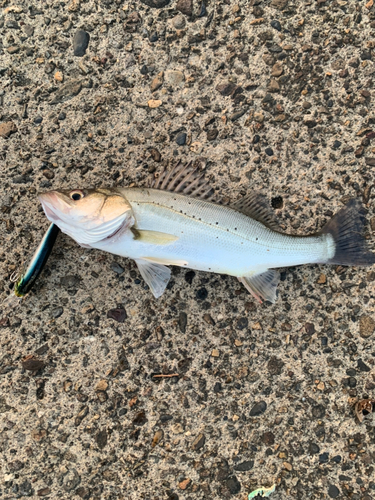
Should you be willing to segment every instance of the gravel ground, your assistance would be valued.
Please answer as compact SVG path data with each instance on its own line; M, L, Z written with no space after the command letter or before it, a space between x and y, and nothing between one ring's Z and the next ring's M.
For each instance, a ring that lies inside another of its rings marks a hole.
M43 275L20 307L0 316L0 498L119 499L139 500L244 499L258 486L277 485L271 499L375 498L375 448L374 413L359 424L352 407L360 398L375 397L374 270L309 265L283 271L276 305L258 305L235 278L176 269L164 296L155 301L132 261L81 248L61 234ZM254 187L266 194L285 230L304 235L321 227L351 196L361 197L368 210L368 239L375 230L372 189L375 163L375 115L373 111L375 7L373 1L337 0L212 0L202 4L194 0L122 0L0 1L0 221L2 240L0 251L1 303L10 292L10 275L29 259L48 225L35 194L46 189L144 184L149 177L179 159L206 164L206 174L219 194L234 200Z

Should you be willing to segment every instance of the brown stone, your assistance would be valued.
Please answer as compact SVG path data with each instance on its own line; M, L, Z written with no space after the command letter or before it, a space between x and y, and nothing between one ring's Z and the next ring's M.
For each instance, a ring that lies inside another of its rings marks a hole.
M375 329L375 322L373 318L367 315L362 315L360 319L359 326L360 333L361 337L366 338L368 338L374 333Z
M188 488L188 487L191 483L191 479L188 478L184 480L179 483L178 485L181 490L184 490Z
M193 1L191 0L178 0L176 7L176 11L177 10L184 14L188 16L190 16L192 15L193 7Z
M13 133L14 133L18 130L17 129L16 125L12 122L2 122L4 123L0 123L0 137L7 138Z
M150 86L151 92L153 92L160 88L162 86L164 79L164 72L161 72L157 74L157 75L152 81Z
M280 10L284 10L288 3L288 0L272 0L271 2L271 6Z

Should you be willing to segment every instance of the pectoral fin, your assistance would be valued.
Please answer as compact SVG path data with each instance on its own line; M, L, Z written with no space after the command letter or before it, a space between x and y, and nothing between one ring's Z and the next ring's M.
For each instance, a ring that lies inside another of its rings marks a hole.
M276 291L280 276L280 272L273 270L269 270L257 275L249 277L240 277L238 278L241 283L243 283L247 290L262 304L262 299L270 302L275 304L276 298Z
M145 281L150 288L155 298L159 297L163 294L168 283L170 278L171 272L169 268L163 265L157 263L151 262L142 259L138 259L135 261L142 276Z
M148 230L139 230L132 227L132 231L134 235L134 239L144 243L152 244L157 245L166 245L171 243L179 239L177 236L171 234L160 232Z

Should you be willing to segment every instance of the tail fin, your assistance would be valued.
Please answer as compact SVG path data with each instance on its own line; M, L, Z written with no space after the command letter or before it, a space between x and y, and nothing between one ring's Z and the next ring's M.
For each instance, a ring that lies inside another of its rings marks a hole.
M364 227L366 222L365 215L365 209L359 200L355 199L351 199L326 225L320 233L330 234L333 238L335 243L335 255L326 263L348 266L368 266L375 263L375 253L369 252L363 234Z

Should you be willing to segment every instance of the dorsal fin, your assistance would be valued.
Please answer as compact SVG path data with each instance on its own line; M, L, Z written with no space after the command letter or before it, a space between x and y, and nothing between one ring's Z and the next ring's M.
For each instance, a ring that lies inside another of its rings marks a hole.
M165 169L158 178L152 181L150 187L157 189L188 195L197 198L208 200L212 200L213 194L213 189L207 180L204 179L204 175L192 163L184 164L180 161L170 170Z
M271 229L280 232L281 229L278 223L272 210L269 206L264 196L254 190L248 194L230 205L234 209L256 220Z

